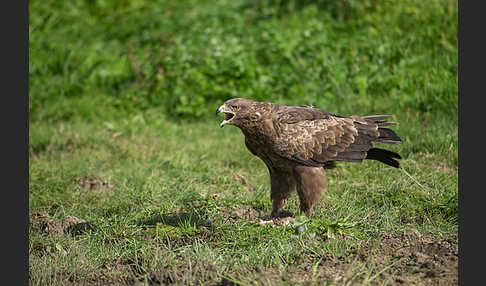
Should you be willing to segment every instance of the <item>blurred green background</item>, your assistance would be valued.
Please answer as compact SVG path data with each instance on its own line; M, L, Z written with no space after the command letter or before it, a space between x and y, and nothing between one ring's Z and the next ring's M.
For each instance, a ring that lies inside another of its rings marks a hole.
M113 120L149 110L159 113L169 119L214 117L215 108L231 97L244 97L290 105L311 105L342 114L388 113L413 111L447 115L457 124L458 57L457 50L457 0L406 1L382 0L318 0L314 1L224 0L217 1L193 0L169 1L111 0L86 0L80 1L34 0L29 2L29 94L29 113L31 122L41 121L52 122L79 119L90 121Z

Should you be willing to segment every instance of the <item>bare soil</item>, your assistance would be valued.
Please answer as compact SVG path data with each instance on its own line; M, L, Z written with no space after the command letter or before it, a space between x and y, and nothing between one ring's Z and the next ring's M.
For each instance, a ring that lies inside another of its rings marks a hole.
M75 235L80 234L86 231L95 229L94 225L82 219L69 215L67 216L61 221L53 219L50 215L44 212L30 212L29 215L29 228L34 231L38 231L46 234L51 237L56 237L61 236L68 233Z
M445 236L438 239L426 235L422 235L414 229L410 229L399 235L395 235L390 233L384 234L378 246L368 245L362 247L342 256L328 255L324 256L317 266L314 271L311 257L299 264L279 274L273 269L265 269L259 274L251 278L261 280L260 285L291 284L319 285L326 283L335 283L339 285L361 285L365 282L374 285L458 285L458 250L456 238L449 236ZM371 263L377 269L369 274L363 266L368 265L368 270Z
M82 190L86 192L109 192L115 190L117 186L111 180L99 177L93 176L83 176L85 177L80 177L75 180Z

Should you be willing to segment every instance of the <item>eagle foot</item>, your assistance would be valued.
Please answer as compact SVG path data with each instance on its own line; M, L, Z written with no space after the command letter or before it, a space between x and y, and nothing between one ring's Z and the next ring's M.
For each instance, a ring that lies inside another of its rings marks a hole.
M291 216L278 216L280 217L275 217L270 219L270 220L259 219L258 222L259 225L270 225L273 227L282 226L286 226L291 222L295 220L295 218Z
M293 213L289 211L282 210L280 211L272 211L271 215L269 216L273 219L285 218L290 217L294 217L294 215Z
M291 217L286 217L288 218L280 218L268 220L265 220L259 219L258 222L259 225L270 225L273 227L283 226L287 226L291 221L295 220L295 219Z

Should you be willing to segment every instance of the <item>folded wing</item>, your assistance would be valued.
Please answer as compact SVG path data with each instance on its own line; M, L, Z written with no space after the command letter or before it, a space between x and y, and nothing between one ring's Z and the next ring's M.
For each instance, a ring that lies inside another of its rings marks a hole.
M401 139L397 136L393 130L383 127L397 125L393 122L385 122L392 116L386 115L381 115L362 117L356 116L344 117L326 112L315 108L296 107L288 111L282 110L278 118L277 135L274 141L274 151L281 156L309 166L321 166L333 161L361 162L365 159L373 159L398 168L399 164L395 159L401 158L398 154L390 151L373 147L374 142L390 144L400 143Z

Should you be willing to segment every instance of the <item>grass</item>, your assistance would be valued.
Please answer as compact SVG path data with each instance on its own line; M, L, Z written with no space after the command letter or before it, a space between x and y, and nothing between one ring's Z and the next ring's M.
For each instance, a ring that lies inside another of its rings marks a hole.
M229 272L241 279L241 274L248 269L277 269L283 273L311 255L319 257L325 254L343 255L370 240L377 240L383 232L399 233L408 228L417 228L423 233L438 236L457 232L457 166L446 147L414 154L409 143L395 148L404 156L402 172L371 161L360 164L340 164L338 169L329 172L329 187L308 225L310 230L294 239L295 229L262 227L255 224L257 216L232 219L231 212L248 206L266 215L271 211L268 176L265 166L245 149L242 136L236 128L219 129L216 119L198 123L174 123L161 118L146 118L153 124L148 125L143 121L128 121L109 129L105 125L96 126L82 122L60 125L31 124L31 150L41 149L31 157L29 206L31 211L45 211L55 220L61 221L70 214L95 224L97 230L77 235L67 234L57 238L38 231L30 231L30 271L33 284L50 284L68 279L83 279L92 271L103 272L119 264L128 263L130 276L137 279L152 278L157 269L184 265L188 267L195 261L211 261L219 278ZM109 181L117 187L85 190L76 179L92 176ZM436 134L432 133L423 137L424 144L435 146ZM297 199L294 194L287 209L298 215ZM441 145L456 147L455 138L446 136ZM411 136L416 130L400 126L400 134ZM309 233L316 233L317 239L308 238ZM208 219L214 220L210 227L205 223ZM334 237L332 231L344 234ZM454 127L449 130L452 135L456 131ZM46 143L40 137L49 138Z
M337 285L389 285L399 281L424 283L437 278L442 286L457 282L457 268L429 267L437 276L431 278L422 270L417 250L432 256L435 242L457 244L458 211L457 96L457 4L453 1L279 1L94 1L30 1L29 123L29 211L32 219L29 234L29 285L118 285L138 282L153 284L292 285L302 283ZM327 171L329 186L310 220L299 217L297 197L294 193L286 208L297 216L297 221L286 227L257 226L256 219L271 213L267 167L245 148L241 132L235 127L218 128L220 118L213 113L224 100L238 96L292 105L309 104L344 115L392 114L399 124L395 129L405 142L389 149L402 154L401 169L394 169L374 161L360 164L340 163L336 169ZM401 235L411 228L419 231L423 246L411 245ZM68 228L69 215L85 220L89 228ZM303 224L307 229L301 233L296 229ZM60 236L53 231L56 226L62 229Z

